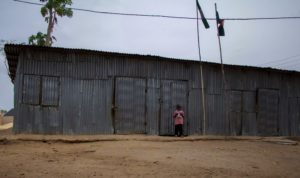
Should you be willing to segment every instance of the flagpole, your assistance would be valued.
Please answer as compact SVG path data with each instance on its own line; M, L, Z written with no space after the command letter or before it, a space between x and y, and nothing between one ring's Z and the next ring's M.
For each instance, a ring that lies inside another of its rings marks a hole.
M225 75L224 67L223 62L222 52L222 48L221 44L220 35L218 29L218 22L216 18L216 26L218 34L217 33L218 38L219 48L220 56L221 64L222 78L223 86L223 90L224 90L226 86ZM215 2L215 11L217 14L217 5Z
M197 0L196 1L196 6L197 22L197 34L198 48L198 52L200 64L200 68L201 86L202 90L201 88L202 96L202 102L203 118L203 135L206 135L206 122L205 105L205 99L204 90L203 73L202 63L201 54L200 45L199 28L199 22L198 15Z
M225 89L226 91L227 86L225 76L225 74L223 62L222 49L220 37L218 26L218 20L216 16L216 26L218 39L219 47L220 56L221 64L222 80L222 89L223 87L222 91L224 98L222 99L226 98L225 99L227 98L226 94L227 96ZM217 17L217 5L215 2L215 11ZM230 121L228 120L229 128L230 126ZM227 118L226 115L225 118ZM226 140L226 137L225 138Z

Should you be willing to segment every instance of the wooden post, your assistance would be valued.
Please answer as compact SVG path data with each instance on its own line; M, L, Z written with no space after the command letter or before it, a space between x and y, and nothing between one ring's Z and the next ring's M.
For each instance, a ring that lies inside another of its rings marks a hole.
M222 87L223 101L225 98L225 102L227 98L227 93L226 91L227 87L227 83L226 83L224 67L223 62L222 52L222 48L221 43L220 36L218 28L218 21L217 21L218 19L216 18L216 24L217 32L219 47L220 57L221 65L222 81ZM225 117L226 119L228 124L228 128L230 128L230 120L227 120L228 119L227 115L227 111L225 108ZM215 12L217 16L217 5L215 2ZM227 130L225 135L230 134L230 130L227 134ZM223 103L223 107L225 104L225 107L228 105ZM225 137L226 139L228 138L226 137Z
M226 86L225 74L223 62L222 52L222 48L221 44L220 37L218 29L218 23L216 18L216 24L217 32L219 47L220 58L221 64L222 80L223 84L222 87L223 85L223 90L225 90ZM217 13L217 5L215 2L215 13Z
M197 34L198 46L198 50L200 65L200 76L201 84L202 90L201 88L202 96L202 102L203 118L203 135L206 135L206 116L205 111L206 113L205 106L205 98L204 87L203 74L202 61L201 56L200 45L199 28L199 21L198 14L197 3L196 1L196 6L197 22Z

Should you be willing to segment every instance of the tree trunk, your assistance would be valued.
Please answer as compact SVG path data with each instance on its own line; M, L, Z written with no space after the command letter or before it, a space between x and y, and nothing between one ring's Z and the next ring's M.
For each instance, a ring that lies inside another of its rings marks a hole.
M49 21L47 31L47 35L45 45L47 46L51 46L52 42L51 44L51 36L53 29L54 22L53 17L53 13L52 9L53 8L49 9Z

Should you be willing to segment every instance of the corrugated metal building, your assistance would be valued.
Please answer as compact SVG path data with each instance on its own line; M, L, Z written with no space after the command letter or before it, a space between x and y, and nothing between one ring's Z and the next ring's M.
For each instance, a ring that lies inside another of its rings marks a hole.
M196 61L179 60L152 56L138 55L75 49L56 48L20 45L5 45L5 50L9 66L10 76L14 84L14 94L15 112L14 133L63 134L134 134L172 135L174 132L172 114L176 104L181 104L186 112L184 131L186 135L202 134L205 127L206 134L221 135L300 135L300 73L266 68L224 65L227 84L224 90L222 86L221 68L219 64L203 62L205 109L203 112L200 75L200 63ZM203 120L204 111L207 119Z

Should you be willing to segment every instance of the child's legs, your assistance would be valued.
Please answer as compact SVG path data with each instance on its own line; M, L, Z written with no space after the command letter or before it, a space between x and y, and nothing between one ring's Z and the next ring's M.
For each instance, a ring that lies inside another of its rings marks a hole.
M183 125L181 123L179 126L179 136L183 135Z
M178 137L180 130L179 125L175 125L175 135L177 135Z

